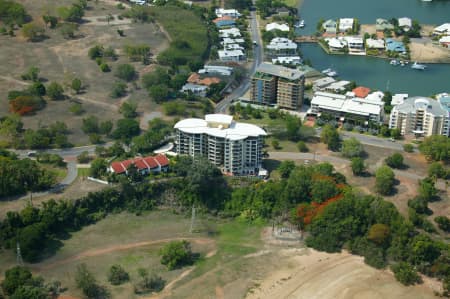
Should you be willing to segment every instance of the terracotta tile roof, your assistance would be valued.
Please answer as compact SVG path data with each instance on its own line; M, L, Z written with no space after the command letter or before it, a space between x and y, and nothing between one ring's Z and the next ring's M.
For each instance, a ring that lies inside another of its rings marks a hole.
M217 18L212 21L215 23L222 21L229 20L234 20L232 17L228 16L222 16L224 17Z
M192 83L194 84L198 82L199 79L200 81L200 75L197 73L192 73L187 80L187 82Z
M169 165L169 160L164 154L160 154L154 157L150 156L142 158L138 158L121 161L112 162L111 167L116 174L120 174L125 173L128 168L131 164L134 164L138 170L153 169L158 168L159 166L163 167Z
M155 158L158 163L161 167L167 166L169 165L169 161L167 157L164 155L160 154L155 157Z
M199 74L197 73L192 73L187 80L188 83L196 84L201 85L209 86L212 84L216 84L221 82L221 79L217 77L207 77L203 79L201 79Z
M370 92L370 89L366 87L360 86L352 90L356 97L361 98L366 98Z

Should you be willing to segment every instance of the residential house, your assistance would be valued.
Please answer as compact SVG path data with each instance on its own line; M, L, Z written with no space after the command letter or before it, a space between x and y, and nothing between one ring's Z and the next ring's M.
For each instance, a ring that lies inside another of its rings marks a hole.
M208 89L208 87L204 85L195 84L189 83L187 83L182 87L181 92L187 93L191 93L198 96L205 97L207 93Z
M231 61L238 62L244 59L245 57L245 55L243 51L241 50L219 50L218 52L219 60L226 62Z
M128 174L128 170L131 165L135 166L140 174L145 175L152 173L157 173L164 172L168 171L169 165L169 161L165 155L159 154L161 155L154 156L140 157L123 161L119 161L113 162L109 165L108 171L116 174Z
M439 39L439 43L443 46L447 48L450 48L450 36L444 36Z
M408 94L394 94L392 97L391 102L391 106L395 106L403 103L409 96Z
M289 25L287 24L281 24L277 23L273 22L275 23L270 23L265 26L265 30L267 31L280 30L278 31L289 32L290 30Z
M407 32L408 31L412 28L412 21L411 19L406 17L403 17L398 19L398 26L403 29L403 31Z
M324 88L326 90L324 91L339 93L345 92L347 88L351 83L350 81L343 80L339 80L341 81L334 82Z
M225 50L242 50L242 51L246 49L242 46L238 44L226 44L224 47Z
M236 38L241 37L241 34L239 29L235 27L232 28L224 29L219 30L219 37L222 38Z
M226 17L230 17L236 19L240 17L242 15L237 11L239 10L234 9L230 9L216 8L215 11L216 16L219 18Z
M282 56L274 58L272 60L273 65L274 64L283 64L294 65L298 65L302 63L302 60L300 56Z
M346 40L348 49L350 54L358 53L365 53L364 40L362 37L354 36L346 36L345 39Z
M234 19L230 17L226 16L225 17L217 18L213 20L213 21L218 28L234 26L236 25L236 23Z
M334 78L330 77L325 77L314 81L313 84L313 90L316 91L321 91L325 90L325 88L331 84L336 82L336 80Z
M203 69L201 69L197 72L200 74L210 74L208 73L214 74L218 74L224 76L230 76L233 72L233 68L231 67L226 66L210 65L204 65Z
M386 50L400 53L405 53L406 51L406 49L404 43L400 41L397 41L391 38L387 38L386 41Z
M380 31L382 32L386 30L394 30L394 25L387 20L386 19L378 18L376 20L376 31Z
M340 37L338 38L326 38L325 40L327 43L329 47L330 51L336 51L341 52L347 47L347 43L346 40Z
M386 42L382 39L375 39L369 38L367 39L366 40L366 46L369 50L370 49L384 50L386 46L385 43Z
M353 30L354 20L353 18L343 18L339 19L339 32L341 32L341 33Z
M289 15L291 15L291 11L287 8L285 7L281 7L276 9L276 14L281 17L291 16Z
M216 77L207 77L201 78L201 76L197 73L193 73L188 77L187 81L188 83L202 85L208 86L208 87L213 84L217 84L221 82L221 79Z
M450 35L450 23L445 23L435 28L434 29L433 34L436 35L440 36L445 35Z
M335 20L331 19L328 20L326 20L322 25L323 30L324 29L326 33L332 34L336 34L337 30L337 22Z
M228 44L241 44L245 43L245 40L241 38L230 38L226 37L222 39L221 44L224 46Z
M297 51L298 45L290 39L281 37L277 37L271 40L271 41L267 47L269 53L273 55L283 55L287 56L294 55L298 55Z

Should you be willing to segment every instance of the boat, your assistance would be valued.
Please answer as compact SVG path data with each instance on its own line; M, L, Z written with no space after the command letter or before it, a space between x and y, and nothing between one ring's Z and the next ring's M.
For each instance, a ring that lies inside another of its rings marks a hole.
M421 70L425 70L426 68L426 66L422 64L420 64L416 62L414 62L411 67L412 69Z
M330 68L323 70L322 73L330 77L334 77L338 76L338 73L334 70Z
M395 66L399 65L399 61L395 59L394 59L390 61L390 64L394 66Z
M294 27L297 28L303 28L305 25L305 21L303 20L301 20L295 24Z
M405 62L404 61L400 61L400 64L402 67L405 66Z

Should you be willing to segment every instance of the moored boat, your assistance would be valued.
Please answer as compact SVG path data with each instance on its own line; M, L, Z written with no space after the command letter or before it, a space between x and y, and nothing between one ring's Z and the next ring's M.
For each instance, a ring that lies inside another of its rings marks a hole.
M414 62L411 67L413 69L420 70L424 70L426 69L426 65L420 64L416 62Z

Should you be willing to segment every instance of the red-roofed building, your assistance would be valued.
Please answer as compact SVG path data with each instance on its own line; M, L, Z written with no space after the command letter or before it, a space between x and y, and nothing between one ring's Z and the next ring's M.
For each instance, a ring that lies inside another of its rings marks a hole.
M370 92L371 90L369 88L361 86L359 86L352 90L356 97L361 98L366 98Z
M151 173L167 172L169 165L169 161L165 155L160 154L154 157L149 156L147 157L138 157L138 158L121 161L112 162L108 170L111 172L118 174L127 174L127 170L132 163L136 167L141 174L145 175Z
M213 84L216 84L221 82L220 78L214 77L208 77L201 79L199 74L197 73L192 73L187 80L188 83L196 84L201 85L209 86Z

